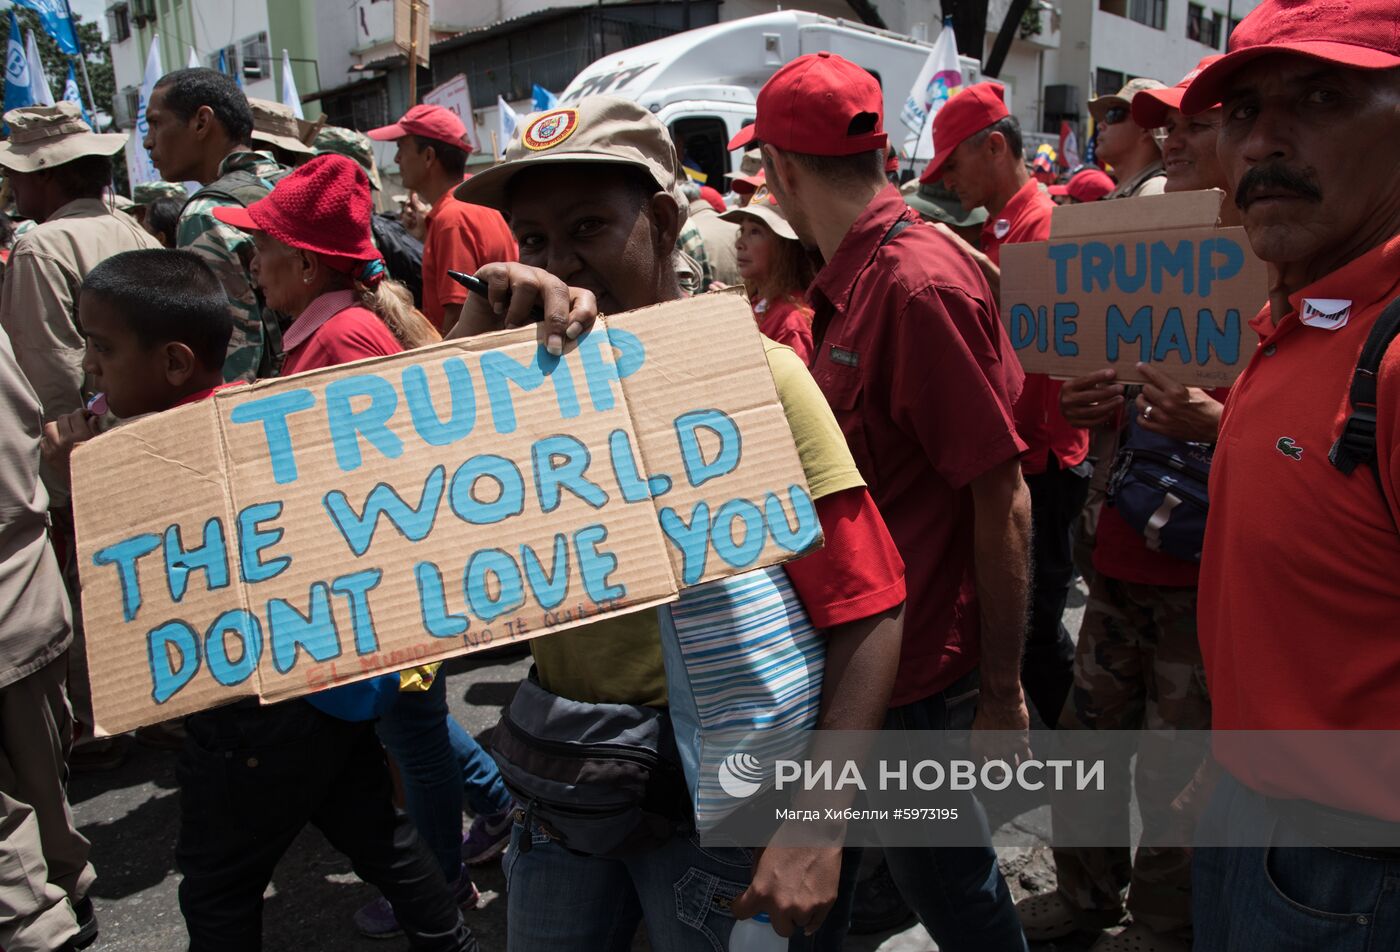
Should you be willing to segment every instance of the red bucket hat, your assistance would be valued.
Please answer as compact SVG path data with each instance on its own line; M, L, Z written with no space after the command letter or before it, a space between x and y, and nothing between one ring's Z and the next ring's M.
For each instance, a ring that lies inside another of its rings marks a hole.
M1400 68L1400 20L1394 0L1265 0L1232 31L1229 54L1205 69L1193 82L1182 100L1181 110L1188 115L1204 112L1223 100L1231 76L1244 64L1269 53L1291 53L1353 69L1375 70Z
M1157 129L1165 124L1167 113L1172 109L1181 109L1182 100L1192 83L1208 67L1223 58L1223 54L1214 54L1204 58L1174 87L1142 90L1133 97L1130 110L1134 123L1145 129Z
M746 148L755 142L767 143L785 151L817 155L841 156L887 148L888 138L883 129L883 97L878 83L868 71L836 54L824 51L798 57L781 68L765 83L757 98L755 122L741 130L728 144L730 151ZM874 121L869 131L850 133L851 126L859 117L873 113Z
M420 104L411 107L397 123L369 130L366 134L370 139L381 141L394 141L410 136L421 136L446 143L470 152L474 149L467 138L465 124L455 113L441 106L429 104Z
M367 176L357 162L338 154L325 154L312 159L280 180L268 195L244 208L235 206L219 207L211 211L218 220L243 230L263 231L287 245L326 256L337 270L350 271L358 264L379 260L381 256L371 237L370 220L372 199Z
M972 136L1009 115L1004 99L1004 85L990 81L973 85L956 94L943 105L933 118L934 159L919 178L921 183L932 183L941 179L943 165L957 146Z

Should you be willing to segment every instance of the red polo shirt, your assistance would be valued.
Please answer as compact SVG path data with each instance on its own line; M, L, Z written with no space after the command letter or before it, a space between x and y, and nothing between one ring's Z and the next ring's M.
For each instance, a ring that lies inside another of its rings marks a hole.
M1015 420L1018 431L1029 447L1022 461L1024 474L1035 475L1045 472L1052 454L1064 470L1080 464L1087 457L1089 442L1087 431L1070 425L1059 410L1059 398L1062 382L1041 373L1026 374L1023 392L1015 407ZM998 265L1000 247L1006 244L1049 240L1054 203L1032 178L1020 188L996 217L989 216L982 230L982 251Z
M456 200L450 189L440 197L428 214L422 261L423 269L423 314L440 330L444 323L445 309L453 309L451 323L456 321L456 313L467 296L467 290L447 275L449 269L472 275L485 265L497 262L518 260L517 248L512 234L500 213L493 209Z
M1208 523L1199 588L1199 635L1213 707L1214 730L1393 730L1400 725L1400 402L1400 346L1391 346L1378 377L1377 440L1382 493L1368 467L1345 476L1327 461L1349 411L1348 391L1360 350L1381 310L1400 293L1400 237L1396 237L1289 297L1290 311L1274 325L1268 307L1252 323L1263 340L1228 399L1212 468ZM1330 735L1294 757L1250 756L1251 744L1229 745L1216 735L1216 757L1243 782L1262 793L1303 798L1400 821L1400 749L1392 742L1369 740L1366 750L1340 766L1327 748L1346 749L1346 736ZM1298 314L1305 298L1351 300L1350 316L1337 330L1305 325Z
M973 504L969 482L1025 450L1012 421L1012 406L1024 379L1001 324L991 291L973 261L949 238L919 221L894 186L888 186L867 206L811 287L816 352L811 372L831 404L859 468L905 562L907 593L902 657L891 705L908 704L939 692L977 666L980 620L973 570ZM893 224L902 219L912 223L888 243L881 243Z

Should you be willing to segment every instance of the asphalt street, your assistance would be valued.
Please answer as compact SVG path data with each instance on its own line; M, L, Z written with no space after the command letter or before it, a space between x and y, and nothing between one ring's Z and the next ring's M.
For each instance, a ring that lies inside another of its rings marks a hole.
M116 770L76 775L69 790L78 826L90 840L98 878L92 892L101 926L98 952L177 952L186 948L186 936L178 905L173 849L179 818L178 793L174 777L175 754L133 744L125 762ZM374 940L359 937L351 923L352 913L376 894L354 876L346 859L333 850L315 829L307 829L279 865L266 896L264 915L264 952L298 952L326 950L353 952L394 952L408 947L404 939ZM446 665L451 710L463 726L483 739L529 669L529 655L501 658L464 657ZM504 881L499 863L493 862L472 871L483 897L483 906L467 915L484 952L503 952L506 946ZM1016 895L1045 890L1054 884L1046 849L1003 850L1002 865ZM918 924L881 935L851 938L846 947L854 952L923 952L937 948ZM1049 834L1048 807L1006 819L1000 833ZM1065 623L1076 634L1083 611L1082 589L1073 592ZM1055 952L1085 948L1061 943ZM645 938L639 935L634 949L646 950Z

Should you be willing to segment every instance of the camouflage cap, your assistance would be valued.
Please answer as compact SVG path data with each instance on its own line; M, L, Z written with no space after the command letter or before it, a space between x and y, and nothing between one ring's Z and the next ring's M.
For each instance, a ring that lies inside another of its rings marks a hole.
M1140 77L1129 80L1115 95L1097 97L1088 103L1088 108L1096 123L1102 123L1108 110L1115 108L1129 109L1133 98L1140 92L1150 90L1158 90L1167 88L1164 83L1150 78Z
M319 131L312 144L318 154L339 154L355 160L366 172L372 188L379 191L382 187L370 140L365 134L345 127L325 126Z
M278 147L290 152L307 155L314 155L316 151L299 139L300 133L295 114L291 107L275 102L250 97L248 101L254 120L253 140Z
M679 191L680 165L668 128L646 108L630 100L601 95L585 97L572 106L537 112L521 120L505 151L504 161L472 176L453 192L459 200L504 210L508 182L522 170L568 162L583 172L588 166L617 165L636 167L648 173L661 190L674 194L683 215L690 205Z
M184 202L188 197L188 192L182 184L163 181L155 181L141 183L134 186L132 190L132 200L137 205L148 205L158 199L165 198L175 199Z
M98 134L83 120L79 105L68 101L61 101L52 106L33 105L12 109L3 115L10 128L9 139L0 143L0 166L16 172L31 172L62 165L83 157L97 155L112 156L124 148L128 138L124 133Z

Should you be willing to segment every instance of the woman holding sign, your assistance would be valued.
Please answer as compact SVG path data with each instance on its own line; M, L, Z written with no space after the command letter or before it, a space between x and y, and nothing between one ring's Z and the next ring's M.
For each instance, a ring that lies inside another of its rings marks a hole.
M250 271L271 307L295 316L283 339L286 350L283 376L399 352L439 341L439 334L414 307L408 290L388 277L370 231L371 195L367 176L355 162L338 154L317 157L282 180L266 198L246 208L228 207L215 211L221 221L253 232L255 252ZM313 694L307 700L328 714L352 721L378 715L378 735L402 771L408 812L438 863L458 905L474 908L478 893L461 859L463 775L485 780L474 784L474 809L482 816L504 814L511 804L492 762L470 736L451 722L443 681L437 680L435 667L404 672L402 691L398 673ZM355 923L363 934L378 937L396 935L402 930L388 901L381 897L355 913Z

